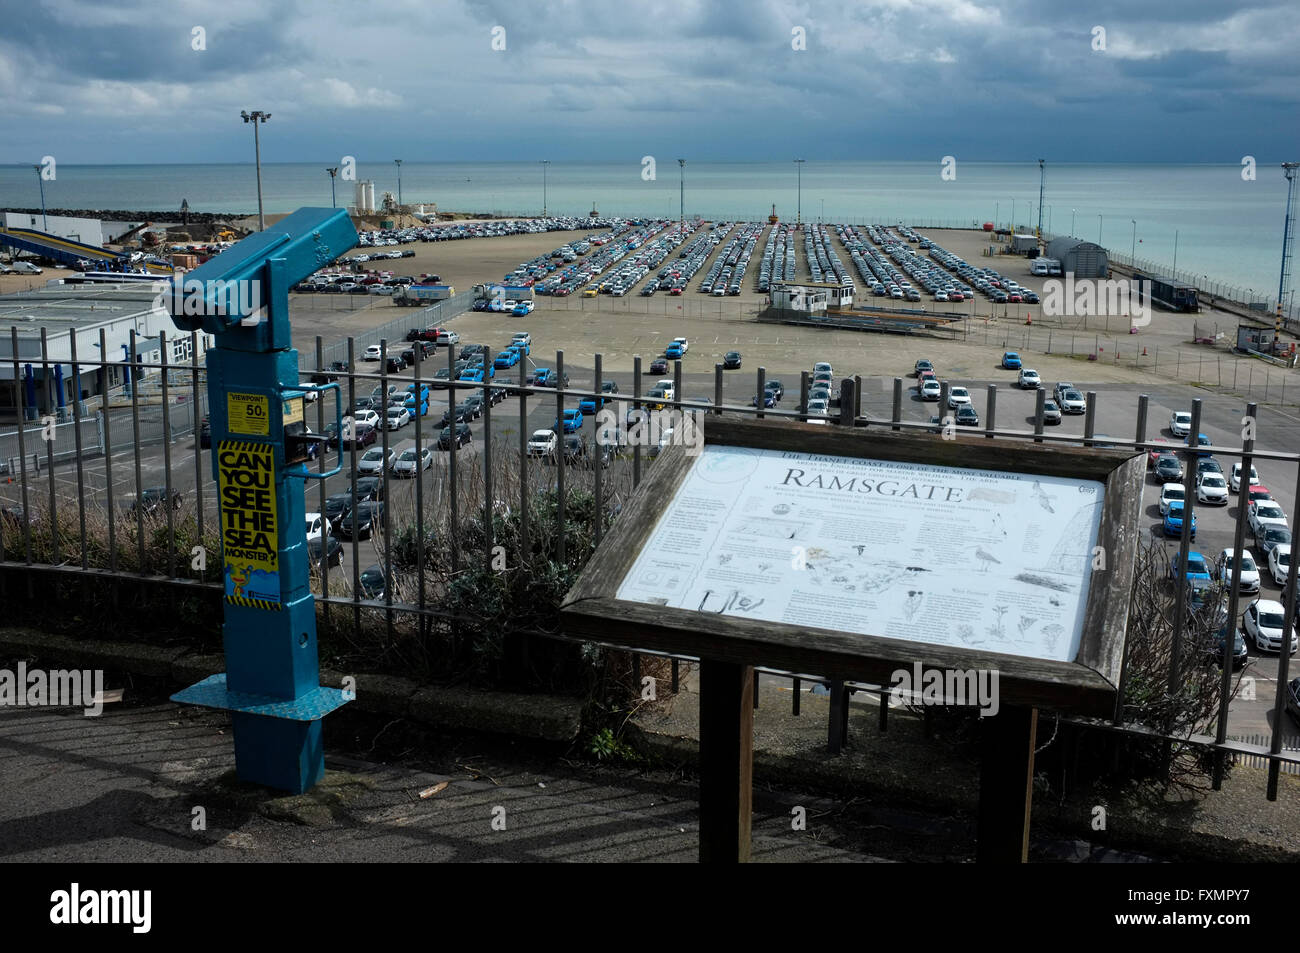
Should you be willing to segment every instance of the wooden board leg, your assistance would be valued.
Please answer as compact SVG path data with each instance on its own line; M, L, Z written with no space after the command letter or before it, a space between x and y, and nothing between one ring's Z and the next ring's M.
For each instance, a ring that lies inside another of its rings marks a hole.
M704 659L700 666L700 825L699 858L701 862L743 863L749 861L751 852L752 792L753 667Z
M1004 705L998 714L985 719L980 778L976 858L980 863L1025 863L1027 859L1036 737L1037 709Z

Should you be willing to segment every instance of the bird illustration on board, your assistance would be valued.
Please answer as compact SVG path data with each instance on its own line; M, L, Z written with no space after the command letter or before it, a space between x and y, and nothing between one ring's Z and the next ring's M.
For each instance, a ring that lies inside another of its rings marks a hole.
M1050 513L1055 512L1051 502L1051 498L1043 489L1039 481L1033 482L1033 490L1037 501L1041 507Z
M1001 561L981 546L976 549L976 557L981 563L983 572L988 572L991 564L1000 564Z

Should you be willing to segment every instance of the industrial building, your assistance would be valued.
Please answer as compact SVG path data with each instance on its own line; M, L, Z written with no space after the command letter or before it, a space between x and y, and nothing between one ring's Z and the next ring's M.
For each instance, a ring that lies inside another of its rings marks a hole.
M20 399L29 419L50 414L63 418L73 400L88 400L106 394L128 393L132 382L157 381L158 370L134 365L161 362L160 333L167 334L168 363L190 365L196 340L201 365L212 339L178 331L166 309L157 307L158 291L149 282L129 285L57 285L0 297L0 327L17 329L17 354L12 333L0 334L0 420L16 422ZM102 330L108 363L101 368L100 334ZM72 367L72 340L75 334L79 370ZM130 353L131 331L136 333L134 361ZM42 328L45 332L46 360L42 359Z
M1062 237L1053 240L1048 244L1047 257L1060 261L1063 273L1071 273L1077 278L1107 278L1109 274L1109 264L1106 250L1097 244L1074 238Z

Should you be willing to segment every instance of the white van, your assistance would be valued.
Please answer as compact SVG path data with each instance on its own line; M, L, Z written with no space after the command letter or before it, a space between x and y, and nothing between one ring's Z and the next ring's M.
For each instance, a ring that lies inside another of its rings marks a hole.
M1045 258L1037 258L1031 264L1031 274L1037 276L1048 276L1050 273L1049 260Z

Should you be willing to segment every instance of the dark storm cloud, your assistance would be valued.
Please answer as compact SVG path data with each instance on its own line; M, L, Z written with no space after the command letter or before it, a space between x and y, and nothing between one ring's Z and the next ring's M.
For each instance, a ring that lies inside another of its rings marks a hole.
M66 149L82 159L182 161L242 159L246 144L227 128L242 107L273 111L276 127L263 146L275 162L326 154L424 150L441 158L514 158L540 149L590 158L645 153L647 139L687 144L701 157L785 154L794 140L813 155L900 158L953 154L992 159L1017 154L1027 140L1048 155L1113 148L1116 160L1202 160L1221 147L1210 140L1174 140L1154 133L1162 121L1194 113L1201 129L1256 136L1258 152L1297 152L1298 29L1285 4L1268 0L1103 0L1085 5L1063 0L617 0L475 0L278 3L186 0L42 0L11 9L0 22L0 97L12 110L0 140L0 161L28 161L28 155ZM190 28L207 29L207 52L190 49ZM187 134L179 136L160 117L183 112ZM1106 50L1093 49L1094 27L1105 29ZM806 39L806 50L792 48L792 27ZM490 46L499 26L506 51Z

